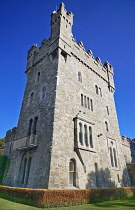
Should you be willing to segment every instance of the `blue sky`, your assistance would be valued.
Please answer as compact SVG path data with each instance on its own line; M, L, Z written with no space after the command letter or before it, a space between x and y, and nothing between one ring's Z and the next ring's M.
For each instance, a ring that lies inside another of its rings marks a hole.
M67 10L73 12L74 16L73 34L77 42L79 41L83 41L86 50L90 49L93 51L94 57L100 57L102 62L109 61L114 68L115 77L114 75L116 90L115 95L115 99L120 130L121 135L124 135L130 138L135 138L135 125L134 121L135 117L135 96L134 92L135 88L135 26L135 0L65 0L64 2ZM26 77L24 73L26 65L27 52L32 45L36 43L40 46L41 43L44 38L49 38L50 34L50 14L59 7L61 0L0 0L0 70L0 138L5 137L6 131L17 125L26 82Z

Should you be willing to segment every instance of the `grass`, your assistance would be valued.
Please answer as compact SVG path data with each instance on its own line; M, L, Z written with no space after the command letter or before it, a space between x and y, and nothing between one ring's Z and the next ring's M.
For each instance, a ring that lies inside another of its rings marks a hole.
M115 209L124 210L135 210L135 198L128 198L121 200L107 201L99 203L91 204L82 205L78 206L65 207L51 208L46 208L49 210L82 210L111 210L115 208ZM0 198L0 210L19 210L40 210L40 208L33 207L26 205L21 204L13 202Z

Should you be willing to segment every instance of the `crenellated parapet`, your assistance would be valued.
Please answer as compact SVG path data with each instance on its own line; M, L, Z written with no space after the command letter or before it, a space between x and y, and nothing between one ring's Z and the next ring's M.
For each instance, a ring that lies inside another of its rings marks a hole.
M41 62L48 56L53 57L49 55L52 55L57 54L57 49L59 48L62 54L66 60L68 60L67 56L72 56L72 55L77 59L86 67L91 70L95 73L107 83L109 90L113 93L115 89L114 82L113 78L114 74L112 65L108 62L107 61L103 62L101 61L100 57L94 57L92 50L90 50L86 51L85 47L82 41L76 42L73 36L72 31L73 20L73 16L72 12L67 12L63 3L61 3L60 8L56 11L54 11L51 15L51 35L49 39L44 39L42 42L40 47L38 49L37 45L33 45L28 52L28 61L27 65L26 72L34 67L35 67Z
M34 44L30 49L27 54L27 69L31 67L32 67L34 58L34 56L38 53L39 49L37 45L38 44Z
M11 156L13 152L13 148L15 137L16 137L17 127L16 127L12 128L12 129L7 131L6 134L5 140L4 151L4 155L8 157L9 158L11 158Z
M17 131L17 127L12 128L11 130L9 130L6 132L5 143L12 141L16 140L15 139L16 131Z

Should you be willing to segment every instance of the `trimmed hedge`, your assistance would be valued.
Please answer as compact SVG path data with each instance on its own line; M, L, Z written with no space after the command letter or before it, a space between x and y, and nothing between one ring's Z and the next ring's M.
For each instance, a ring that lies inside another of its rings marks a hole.
M53 207L66 206L77 205L96 202L108 200L120 199L122 198L131 197L135 196L135 187L117 188L96 189L76 190L50 190L38 189L20 188L1 186L0 187L0 196L3 198L11 200L17 202L29 205L31 205L39 207Z

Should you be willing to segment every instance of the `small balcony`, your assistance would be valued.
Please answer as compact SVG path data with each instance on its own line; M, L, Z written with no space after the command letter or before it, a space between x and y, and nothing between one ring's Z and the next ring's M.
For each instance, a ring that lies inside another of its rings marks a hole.
M37 135L32 134L29 136L25 137L18 140L14 141L13 150L21 151L24 150L33 148L37 147Z

